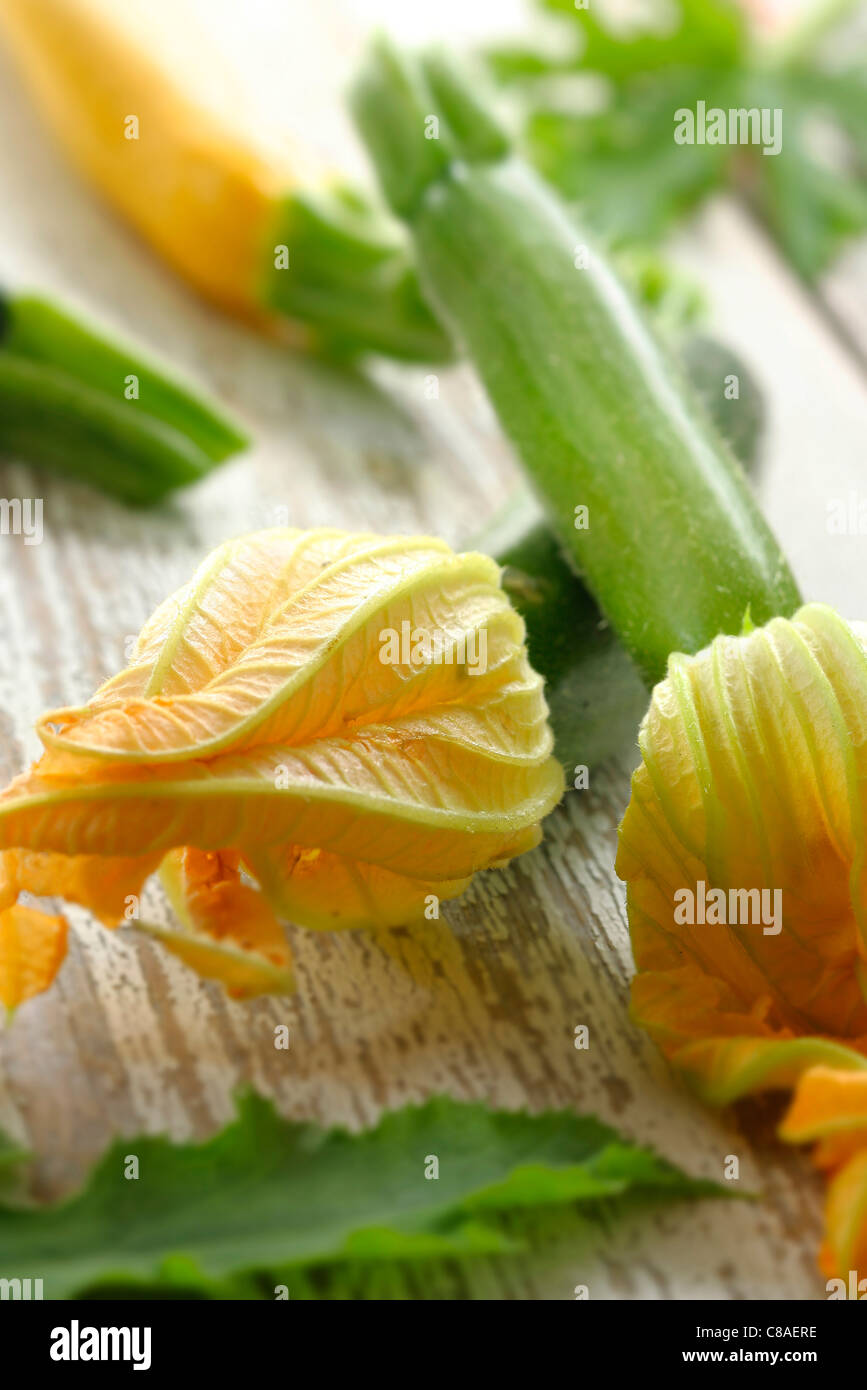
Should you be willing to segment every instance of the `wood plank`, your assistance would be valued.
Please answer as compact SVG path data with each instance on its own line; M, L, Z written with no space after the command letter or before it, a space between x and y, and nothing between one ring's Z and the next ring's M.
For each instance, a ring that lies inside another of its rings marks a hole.
M808 289L782 264L769 238L733 202L723 198L712 202L675 250L680 262L699 276L709 298L711 320L718 335L742 353L765 394L768 413L758 488L764 508L807 598L831 603L852 619L867 613L867 569L864 564L865 536L856 534L837 534L830 528L836 504L865 493L865 442L867 438L867 391L862 370Z
M867 371L867 237L851 244L821 279L817 288L818 297L827 309L838 332L845 340L865 371Z

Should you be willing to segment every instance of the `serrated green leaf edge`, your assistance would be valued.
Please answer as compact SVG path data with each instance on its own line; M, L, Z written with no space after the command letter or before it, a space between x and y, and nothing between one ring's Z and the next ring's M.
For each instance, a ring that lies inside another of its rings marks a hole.
M249 1092L239 1096L237 1118L204 1143L175 1144L162 1136L115 1140L94 1169L83 1191L53 1207L24 1210L0 1202L0 1278L43 1278L45 1298L74 1298L97 1286L134 1286L165 1295L182 1288L187 1296L244 1297L243 1284L263 1274L363 1262L402 1261L512 1252L526 1247L507 1215L521 1210L573 1206L629 1193L676 1198L730 1195L719 1184L691 1178L649 1150L629 1143L596 1119L566 1111L508 1112L442 1097L387 1113L374 1128L358 1133L283 1120L268 1100ZM132 1156L138 1160L138 1178L125 1177ZM425 1178L434 1157L439 1163L439 1178Z

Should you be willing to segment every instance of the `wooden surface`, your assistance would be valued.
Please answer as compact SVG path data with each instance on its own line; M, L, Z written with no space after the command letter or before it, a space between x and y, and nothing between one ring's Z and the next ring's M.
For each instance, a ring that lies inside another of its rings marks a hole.
M177 1137L207 1133L230 1115L232 1089L249 1080L291 1116L366 1125L385 1107L440 1091L511 1107L563 1105L598 1114L695 1173L720 1179L727 1154L740 1156L742 1188L762 1192L762 1201L694 1204L631 1217L610 1233L572 1230L540 1259L432 1271L417 1295L569 1299L580 1282L597 1298L821 1298L814 1258L820 1231L819 1190L803 1159L773 1144L769 1111L723 1117L708 1113L683 1090L627 1015L630 958L621 887L612 871L616 825L626 803L629 749L617 765L592 769L590 792L572 792L548 822L543 847L504 872L484 874L441 921L381 938L290 931L300 987L295 998L234 1005L131 930L110 934L76 912L68 959L53 990L25 1006L0 1040L0 1125L34 1148L36 1191L51 1196L73 1188L113 1132L168 1131ZM515 470L468 371L442 373L439 400L426 399L422 372L383 368L379 384L281 353L203 308L149 257L66 170L0 57L0 277L56 289L186 365L243 415L258 436L255 450L157 513L137 514L14 462L0 471L0 496L43 496L46 539L32 548L13 536L0 540L0 771L5 781L37 753L32 721L45 707L80 702L124 662L124 641L216 542L239 531L280 523L438 532L460 545L506 496ZM772 402L762 487L768 511L809 595L839 603L848 616L867 616L864 538L834 538L825 529L827 498L859 485L867 406L861 374L824 313L783 271L762 235L736 208L716 205L679 249L711 288L719 328L749 358ZM320 41L340 34L340 64L352 58L344 12L336 3L322 6ZM272 1046L276 1023L291 1027L290 1051ZM575 1051L577 1024L590 1025L590 1050Z

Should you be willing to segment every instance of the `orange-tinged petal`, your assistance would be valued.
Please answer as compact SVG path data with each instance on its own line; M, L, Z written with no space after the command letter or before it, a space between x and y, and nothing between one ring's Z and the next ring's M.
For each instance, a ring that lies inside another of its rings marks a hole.
M23 905L13 905L0 912L0 1002L9 1010L44 990L52 983L66 954L67 944L67 924L63 916L54 916Z
M251 641L201 687L167 695L162 677L174 662L179 636L173 627L166 639L169 661L161 652L142 697L119 700L115 689L99 692L94 710L48 712L37 724L47 748L140 764L199 758L271 743L295 744L334 733L350 724L372 722L451 702L475 703L513 674L523 639L523 625L499 585L499 571L492 560L477 554L454 555L443 542L423 537L371 537L347 552L347 538L337 533L330 544L335 557L295 592L276 587L271 612L262 612ZM443 640L473 645L477 631L485 633L485 668L474 675L462 660L383 660L383 633L401 634L406 623L408 633L438 634ZM196 585L196 612L209 600L208 585ZM187 624L189 603L181 599L181 622ZM246 589L240 589L242 616L246 620ZM247 580L255 588L255 571Z
M523 623L502 589L499 567L483 554L456 554L438 538L277 529L227 542L144 624L127 669L105 683L86 706L52 711L39 722L45 750L38 762L0 794L0 851L15 851L30 876L20 887L64 895L110 917L120 894L161 861L183 925L179 933L148 927L205 972L231 982L240 970L244 994L288 980L288 954L272 908L304 926L383 927L415 920L431 899L457 895L477 870L500 866L539 843L541 822L563 794L563 772L554 752L541 677L528 665ZM242 860L265 889L258 893L237 870ZM256 983L257 959L267 958L267 980Z
M790 622L779 619L739 637L721 637L694 658L672 657L667 679L657 687L639 737L643 762L633 778L632 797L620 831L617 871L628 882L627 899L636 969L632 1012L701 1095L719 1105L761 1089L797 1088L780 1133L790 1142L813 1143L816 1162L837 1172L830 1190L824 1267L837 1273L864 1263L867 1198L867 879L867 630L818 605L809 605Z
M6 851L0 852L0 912L15 904L19 893L17 869L17 851Z
M88 711L116 705L132 698L158 694L170 697L199 691L232 666L258 638L270 617L329 566L369 546L376 538L366 533L349 534L327 529L305 531L289 528L273 528L229 540L214 550L185 585L163 601L144 625L138 637L128 667L104 683L89 702Z
M158 853L135 856L86 855L6 849L0 857L16 892L26 891L38 897L47 896L64 898L89 910L106 926L114 926L137 915L136 903L146 879L158 868L162 856Z
M259 953L278 968L288 968L291 957L284 930L263 895L242 879L236 852L207 853L190 847L166 855L161 870L161 877L181 922L191 930L203 933L217 940L227 940L246 951Z
M287 993L294 987L289 946L283 929L263 895L242 879L236 852L206 853L190 847L167 854L161 869L161 877L183 929L178 933L147 926L166 946L204 976L221 980L233 997L244 998L263 993Z
M422 919L432 903L459 896L470 883L469 877L454 880L424 879L401 875L374 865L320 850L291 845L272 850L250 851L245 858L265 895L279 914L291 921L299 920L309 927L331 930L366 928L392 928Z
M818 1166L827 1169L839 1167L862 1148L867 1149L867 1059L861 1057L859 1069L841 1071L830 1064L811 1068L799 1080L793 1099L780 1128L781 1137L793 1143L816 1143L813 1157Z
M695 658L672 658L670 677L657 688L640 736L644 762L634 776L632 798L621 828L617 868L628 883L634 954L638 970L669 971L689 963L727 988L734 1010L750 1014L758 998L769 997L768 1026L775 1032L821 1033L853 1040L867 1035L867 1008L855 967L860 948L862 811L858 789L867 773L867 722L856 715L840 667L867 708L867 661L851 630L832 612L815 606L801 611L792 623L780 619L741 638L721 638ZM726 892L778 894L783 916L781 932L765 932L763 922L684 925L674 920L679 890L698 895L699 886Z
M480 720L462 720L450 711L445 716L369 728L353 738L319 739L303 749L277 748L145 770L130 769L88 781L43 777L38 770L15 780L0 796L0 847L21 845L64 853L132 855L145 844L150 852L188 845L211 850L242 844L276 845L283 843L328 849L399 872L453 879L500 863L537 843L537 825L560 799L563 773L557 761L531 748L524 757L519 748L510 756L495 722L485 734Z
M258 954L247 952L228 941L210 940L205 936L170 929L146 922L139 922L138 929L159 942L166 949L199 975L221 983L231 997L240 1000L249 999L266 994L288 994L296 987L290 970L273 965Z
M854 1272L857 1279L867 1278L867 1147L854 1154L832 1179L829 1185L825 1210L825 1238L820 1257L821 1269L830 1277L847 1279L850 1271Z
M66 952L67 923L65 919L16 902L22 891L38 897L61 897L87 908L107 926L114 926L137 915L138 899L144 881L159 865L160 855L125 857L62 854L13 849L0 852L0 1000L9 1008L49 987Z

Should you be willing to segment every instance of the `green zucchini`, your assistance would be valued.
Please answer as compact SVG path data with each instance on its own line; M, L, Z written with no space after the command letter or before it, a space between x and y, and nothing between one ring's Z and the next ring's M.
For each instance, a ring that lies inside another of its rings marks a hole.
M635 666L583 583L578 579L563 558L558 543L543 518L527 523L528 509L533 516L532 498L519 491L489 529L474 544L494 555L503 567L503 587L526 623L528 650L533 667L545 676L545 690L556 753L563 764L569 781L580 775L580 767L591 768L634 743L638 726L648 704L649 694Z
M246 435L212 402L172 378L165 371L39 296L0 297L0 452L74 476L132 504L156 503L173 489L200 480L218 463L247 445Z
M478 84L440 54L413 61L380 38L354 90L354 112L390 204L411 230L422 284L435 309L475 365L564 553L588 587L648 685L663 677L671 651L696 652L721 632L739 632L748 609L756 623L793 612L800 602L797 587L736 460L643 316L556 195L511 151L508 139L491 118Z
M633 663L590 594L571 569L529 489L520 487L485 531L473 539L473 546L494 555L503 567L503 585L526 623L528 648L533 666L546 677L546 692L557 751L569 780L580 779L580 767L590 768L635 743L636 731L648 704L648 691ZM721 432L730 439L737 455L750 471L755 466L764 412L761 393L749 369L731 349L706 336L693 335L679 346L679 354L692 383ZM722 384L734 375L739 379L739 399L726 398Z

